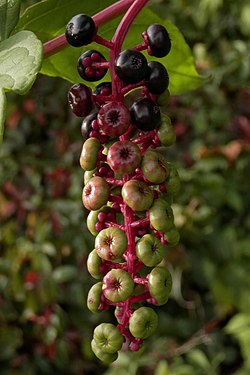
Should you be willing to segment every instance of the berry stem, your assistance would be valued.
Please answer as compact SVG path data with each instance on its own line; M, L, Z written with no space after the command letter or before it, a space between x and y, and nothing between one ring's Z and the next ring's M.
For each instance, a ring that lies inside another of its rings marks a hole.
M133 4L134 0L121 0L101 11L92 17L97 27L101 25L106 23L124 12ZM65 34L61 34L55 38L44 43L44 58L48 57L58 52L68 46L68 43L66 39ZM97 37L97 44L101 40ZM113 47L112 43L109 45ZM110 48L112 47L107 47Z
M114 46L112 42L108 41L100 36L99 35L95 35L93 39L94 43L95 41L96 43L104 46L111 50L112 48L113 50Z
M114 68L115 60L121 51L122 45L125 38L131 25L136 17L146 4L149 0L135 0L129 8L118 26L114 35L112 39L112 43L114 44L114 49L110 51L110 73L112 81L112 92L114 101L120 101L123 99L123 95L121 91L123 85L121 81L117 76Z

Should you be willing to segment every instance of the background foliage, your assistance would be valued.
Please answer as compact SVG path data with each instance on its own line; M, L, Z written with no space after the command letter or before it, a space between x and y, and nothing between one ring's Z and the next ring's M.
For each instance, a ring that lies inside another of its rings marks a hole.
M119 373L133 375L147 374L162 375L248 375L250 370L249 354L250 350L250 299L249 295L250 281L250 212L250 179L249 170L250 131L249 46L250 26L248 2L241 0L237 2L220 0L164 1L156 0L151 3L154 10L171 21L181 30L193 52L199 71L212 78L202 88L191 93L171 98L168 111L173 121L178 141L170 150L169 158L178 166L182 180L182 189L174 207L176 222L181 234L180 245L166 251L166 260L171 268L175 285L168 305L157 308L160 320L158 331L149 339L139 353L122 352L116 362L108 368L100 364L91 352L90 343L94 326L102 321L112 321L113 317L106 312L94 315L86 307L86 295L93 281L86 271L86 256L93 247L93 239L86 229L86 214L81 203L83 176L78 162L81 147L80 122L67 109L66 94L70 84L62 80L40 76L29 94L24 97L8 94L8 116L4 142L0 150L0 217L1 221L0 250L0 359L1 375L57 374L68 375L97 374L113 375ZM24 9L29 2L23 2Z

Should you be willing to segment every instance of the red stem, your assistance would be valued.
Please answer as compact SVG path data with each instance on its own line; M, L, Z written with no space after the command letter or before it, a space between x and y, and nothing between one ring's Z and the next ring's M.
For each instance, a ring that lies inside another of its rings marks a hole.
M134 1L135 0L121 0L113 4L105 9L104 9L92 17L97 27L111 20L121 14L129 8ZM65 34L63 34L45 43L44 44L44 57L49 57L49 56L58 52L69 45L66 39Z

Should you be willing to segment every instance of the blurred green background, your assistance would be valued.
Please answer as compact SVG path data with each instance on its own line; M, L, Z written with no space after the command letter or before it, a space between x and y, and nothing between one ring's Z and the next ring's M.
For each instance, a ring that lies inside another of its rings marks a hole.
M205 86L195 92L170 99L169 110L177 136L177 144L169 149L169 158L178 168L182 181L182 189L174 204L175 219L182 238L179 245L166 251L166 258L173 276L173 290L167 306L158 307L159 325L157 332L148 339L139 353L122 352L116 362L109 367L102 365L92 354L90 343L94 326L103 321L114 321L112 313L91 314L86 307L86 295L94 281L86 270L86 257L93 248L93 239L86 227L86 213L81 202L83 173L79 165L79 157L81 148L80 121L72 115L67 105L66 95L70 84L61 80L40 76L30 93L24 97L9 95L8 118L3 144L0 150L0 218L1 222L0 243L0 375L99 375L141 375L249 375L250 371L250 119L250 6L248 1L214 0L166 1L154 0L151 5L158 13L174 22L184 35L194 54L198 71L211 77Z

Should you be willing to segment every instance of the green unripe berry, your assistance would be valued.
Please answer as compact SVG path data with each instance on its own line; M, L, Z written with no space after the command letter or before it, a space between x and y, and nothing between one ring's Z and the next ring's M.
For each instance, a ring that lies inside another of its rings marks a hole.
M102 351L106 353L113 354L120 350L122 346L123 342L123 337L119 330L113 324L107 323L102 323L95 328L93 337L97 345Z
M89 310L95 313L99 312L101 311L97 308L99 307L101 302L102 288L102 282L97 282L99 283L94 284L89 291L87 298L87 306Z
M87 267L88 271L93 278L97 279L101 279L103 276L103 275L99 270L99 269L101 265L101 259L98 255L95 249L89 253L87 261Z
M142 261L146 266L151 267L155 266L161 262L163 258L164 254L164 248L159 239L158 239L154 236L150 234L146 234L137 242L136 247L136 252L138 259Z
M130 318L129 323L129 329L131 333L134 337L139 338L145 339L152 335L156 329L158 324L158 317L154 310L152 308L146 307L141 307L136 310L135 310Z
M152 297L157 301L157 305L164 305L167 301L172 288L172 278L171 274L167 268L163 267L155 267L150 273L148 277L148 285L149 291Z
M118 354L117 352L112 354L102 351L96 343L94 339L91 342L91 347L93 352L99 360L100 359L103 363L108 364L109 364L113 362L118 358Z

